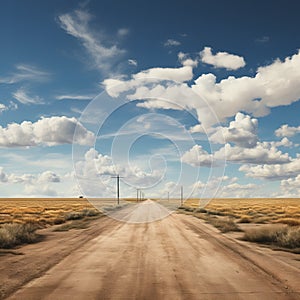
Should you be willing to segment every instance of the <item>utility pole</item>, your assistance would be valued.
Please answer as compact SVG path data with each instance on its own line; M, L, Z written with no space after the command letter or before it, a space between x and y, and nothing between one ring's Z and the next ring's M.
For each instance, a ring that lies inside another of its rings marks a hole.
M183 204L183 186L181 186L181 207Z
M143 199L142 200L143 196L143 193L141 189L138 191L140 191L139 196L140 194L139 200L142 201Z
M119 206L120 198L120 178L124 178L122 177L120 177L118 173L116 176L112 176L111 178L116 178L117 180L117 203Z
M141 190L137 189L136 188L137 194L137 198L136 196L137 202L139 202L139 191Z

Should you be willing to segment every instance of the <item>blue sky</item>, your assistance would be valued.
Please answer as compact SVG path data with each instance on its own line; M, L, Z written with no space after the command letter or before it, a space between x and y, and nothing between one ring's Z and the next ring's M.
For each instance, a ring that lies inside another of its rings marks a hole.
M300 188L300 157L299 153L300 133L299 115L300 107L300 44L298 12L300 8L299 1L219 1L215 4L204 1L75 1L1 1L0 18L1 53L0 60L0 197L29 196L73 197L82 194L89 196L111 197L115 196L115 182L110 177L117 172L122 176L122 196L134 196L137 188L143 188L148 197L165 197L169 191L172 197L179 196L180 186L184 186L185 196L204 197L299 197Z

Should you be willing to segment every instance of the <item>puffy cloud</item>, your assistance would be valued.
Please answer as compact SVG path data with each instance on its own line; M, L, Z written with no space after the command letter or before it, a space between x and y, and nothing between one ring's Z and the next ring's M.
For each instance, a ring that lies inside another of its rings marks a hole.
M241 184L237 183L238 179L237 177L231 178L227 176L223 176L221 177L214 177L210 178L207 182L197 181L192 186L193 194L198 194L204 191L208 192L215 197L231 197L229 198L238 197L246 197L253 196L254 191L257 187L257 185L252 183L246 184Z
M238 198L253 197L258 186L257 185L252 183L244 184L240 184L235 182L235 183L228 184L222 187L219 192L218 195L218 197L222 197L227 198L225 197L233 198L231 197Z
M89 23L92 17L89 13L82 10L76 10L73 12L61 15L58 18L59 24L68 34L73 36L79 40L90 55L93 59L93 65L96 65L98 68L106 70L110 68L110 63L124 53L124 51L120 49L115 45L109 46L105 45L105 41L102 33L102 40L91 31L89 27ZM123 29L118 32L123 35L128 33L124 29Z
M206 132L202 125L198 124L197 124L193 126L191 127L190 127L189 131L192 133L206 133Z
M19 88L16 92L13 93L13 97L21 103L24 104L43 104L43 98L39 97L40 96L35 96L29 95L27 91L23 88Z
M54 183L55 182L59 182L61 181L60 176L53 172L49 171L46 171L41 174L40 175L38 178L38 182L50 182Z
M1 103L0 104L0 113L1 113L6 110L9 108L5 105Z
M39 184L52 183L57 183L61 181L60 176L55 173L51 171L46 171L44 172L36 175L32 174L21 174L23 175L15 174L13 173L8 176L8 178L7 182L14 183L22 183L35 185Z
M168 39L164 44L165 47L169 47L178 46L182 44L178 41L173 39Z
M194 145L191 149L184 153L181 158L181 161L185 163L193 166L196 167L202 166L209 167L212 165L213 161L213 156L204 150L203 149L201 145Z
M186 66L197 67L198 63L198 59L192 59L186 54L182 52L179 52L178 55L178 59L180 63L184 66Z
M104 81L104 85L112 97L117 97L121 92L135 90L133 93L126 96L131 100L139 99L149 103L144 107L169 109L174 107L169 104L172 102L182 109L195 110L200 124L207 128L234 116L240 111L259 117L269 114L270 108L283 105L288 105L300 99L300 86L299 82L300 74L300 51L291 57L287 57L284 61L277 60L270 65L258 68L255 77L249 77L246 76L238 78L231 76L218 82L216 80L216 76L212 74L204 74L198 77L190 87L185 81L191 80L192 72L192 66L186 66L178 69L162 68L156 68L147 70L132 76L132 79L126 81L114 79L108 79ZM148 80L148 82L158 82L158 84L150 86L147 83L146 77L156 76L158 81ZM162 80L176 80L178 83L169 83L164 84ZM161 99L170 100L163 102ZM180 57L184 57L183 53ZM141 78L145 78L144 82Z
M247 148L252 148L256 146L258 139L257 134L258 120L250 117L239 112L235 115L235 120L231 122L228 127L216 127L215 132L210 136L209 140L215 143L231 142L235 144L240 147Z
M226 52L219 52L214 55L212 53L212 49L209 47L205 47L203 51L200 52L201 59L204 63L212 65L215 67L220 68L225 68L229 70L236 70L246 65L244 58L237 55L230 54Z
M291 137L299 133L300 133L300 126L296 127L293 127L286 124L283 125L275 131L275 135L279 137Z
M145 172L137 164L130 164L124 161L124 164L118 164L114 163L113 158L107 155L103 155L96 150L92 148L86 152L83 160L77 161L75 165L76 175L84 192L90 196L101 195L110 196L115 193L115 182L111 180L111 176L118 174L124 178L123 180L129 187L141 187L139 188L148 187L154 185L161 180L163 175L162 170L156 169L151 172Z
M162 81L168 81L183 82L191 80L193 77L193 69L191 65L187 65L179 68L151 68L132 75L132 79L125 81L118 79L113 78L105 79L102 83L105 88L107 93L112 97L118 97L121 93L135 88L137 89L136 93L132 97L132 98L136 97L145 98L151 97L151 91L146 87L141 84L148 82L154 83ZM161 86L163 93L165 93L164 88L166 87ZM158 84L155 88L156 89L160 87Z
M14 110L18 109L18 107L17 103L16 103L12 101L10 101L9 104L5 105L5 104L0 103L0 113L5 112L3 111Z
M250 148L244 148L236 146L232 146L228 143L223 147L215 153L215 159L221 159L225 156L227 161L235 163L260 164L284 164L290 161L290 157L287 153L283 153L270 143L266 142L258 142L256 147Z
M26 195L30 197L68 197L72 197L80 195L76 182L74 177L67 173L64 175L60 175L56 172L48 170L49 171L43 171L39 173L5 173L0 166L0 182L3 193L1 194L10 196L17 197ZM23 169L23 165L19 169Z
M271 144L272 145L276 147L281 147L279 146L288 147L292 147L293 145L293 144L288 138L284 137L283 139L282 137L282 140L274 142L270 142Z
M193 77L193 70L191 66L187 65L179 68L153 68L139 72L139 73L133 75L133 79L136 80L140 80L153 79L155 83L155 81L168 80L180 82L190 81Z
M259 165L252 165L252 166L247 164L240 167L239 170L245 173L248 177L264 179L272 180L276 180L292 178L296 176L300 173L300 155L297 156L297 157L293 159L289 162L284 164L277 164L269 165L265 164Z
M90 177L95 177L103 175L109 175L111 176L121 172L125 170L121 169L117 169L115 165L113 163L112 158L106 155L102 155L102 154L97 152L95 149L92 148L85 153L84 161L80 162L77 163L81 165L80 170L81 168L82 176L87 177L92 176Z
M15 123L8 124L7 128L0 127L0 147L18 147L42 145L52 146L62 144L72 144L73 142L81 145L92 144L94 140L94 134L86 129L76 118L68 118L64 116L60 117L56 116L55 117L43 118L34 123L27 121L22 122L21 124ZM72 139L76 128L76 135L75 140Z
M227 143L213 154L210 154L201 148L203 147L199 145L195 145L182 156L181 161L195 167L200 166L211 167L213 162L217 166L224 162L224 160L234 163L261 164L268 164L272 165L277 164L285 164L291 161L289 155L278 150L274 144L266 142L258 142L256 146L252 148L247 148L236 146L232 146L228 143Z
M1 78L0 76L0 83L12 84L23 81L29 81L27 80L34 81L41 81L46 80L48 79L50 74L47 72L41 70L33 66L24 64L19 64L15 66L16 70L17 71L7 77Z
M296 197L299 197L300 189L300 173L298 176L294 178L290 178L282 180L280 184L281 190L285 193L283 194L287 194L287 193L296 195Z

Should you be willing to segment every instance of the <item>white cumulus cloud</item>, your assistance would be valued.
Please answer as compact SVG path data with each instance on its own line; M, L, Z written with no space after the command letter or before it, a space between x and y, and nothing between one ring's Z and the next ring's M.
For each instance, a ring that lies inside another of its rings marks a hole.
M279 137L291 137L299 133L300 133L300 126L296 127L290 126L286 124L283 125L275 131L275 135Z
M225 68L229 70L236 70L245 66L246 64L244 58L240 56L227 53L228 52L219 52L214 55L211 48L209 47L205 47L200 53L200 55L202 62L212 65L217 68Z
M230 76L218 82L215 75L210 73L201 75L189 86L186 82L193 78L193 65L187 65L181 68L155 68L143 71L132 76L130 80L125 81L117 79L105 79L104 85L108 93L113 97L117 97L121 92L134 90L132 94L127 95L127 99L134 100L135 97L149 103L144 107L168 109L173 108L169 103L161 101L162 98L170 101L184 109L195 110L200 124L208 128L233 116L242 111L255 117L261 117L269 114L271 108L284 105L288 105L300 99L300 52L299 52L291 57L284 58L284 61L276 60L270 65L258 68L255 77L249 77L248 76L238 77ZM154 82L157 84L151 86L147 85L147 77L149 82ZM164 83L164 80L175 80L176 82L169 83ZM156 76L157 80L149 79Z
M75 143L85 145L91 145L94 140L94 134L86 129L76 118L70 118L63 116L59 117L56 116L48 118L43 118L33 123L29 121L25 121L20 124L16 123L8 124L6 128L0 127L0 147L18 147L44 145L51 146L62 144L68 144ZM73 142L73 136L76 128L77 128L77 132L75 140Z
M258 141L257 132L258 124L258 120L249 116L239 112L235 115L235 120L230 122L228 127L216 127L214 133L210 136L209 140L216 143L221 143L228 142L233 143L240 147L251 148L255 147Z
M292 178L297 176L300 172L300 155L296 156L298 157L292 159L290 162L283 164L276 164L270 165L266 164L254 165L250 165L246 164L241 166L239 170L243 172L249 177L262 179L275 180Z
M256 146L251 148L245 148L237 146L232 146L228 143L223 147L219 150L215 152L215 159L221 159L225 156L227 161L237 163L260 164L283 164L289 162L290 160L288 153L283 153L270 143L266 142L258 142Z
M203 149L201 145L194 145L191 149L184 153L181 158L181 161L185 163L193 166L196 167L202 166L209 167L212 165L213 161L213 156Z

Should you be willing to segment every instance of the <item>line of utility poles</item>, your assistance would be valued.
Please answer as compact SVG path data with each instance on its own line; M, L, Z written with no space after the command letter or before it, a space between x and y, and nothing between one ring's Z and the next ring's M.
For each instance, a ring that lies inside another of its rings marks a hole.
M110 177L113 178L117 178L116 183L117 201L117 205L121 204L120 203L120 178L124 178L118 174L115 176ZM137 191L137 195L136 196L137 202L144 200L145 195L143 191L142 190L137 188L136 191ZM181 207L183 204L183 187L181 184L181 197L180 195ZM169 203L170 197L169 199L170 195L168 191L168 196L167 198Z
M137 199L136 197L137 201L138 202L144 200L145 195L143 191L142 190L137 188L136 191L137 189Z
M180 201L182 207L183 204L183 187L181 184L180 191ZM170 197L170 193L168 190L167 195L167 199L169 203Z

